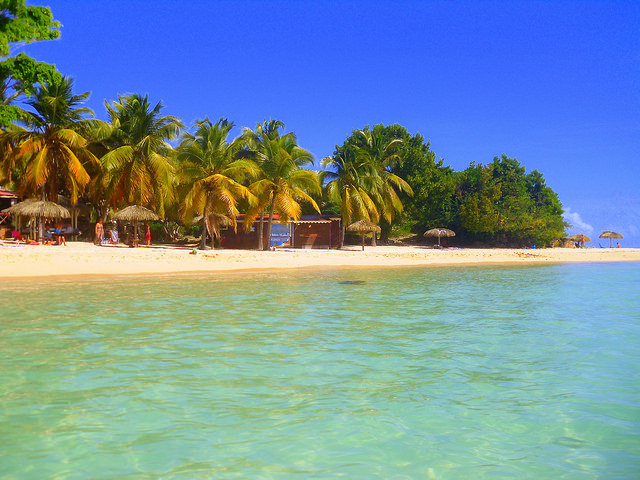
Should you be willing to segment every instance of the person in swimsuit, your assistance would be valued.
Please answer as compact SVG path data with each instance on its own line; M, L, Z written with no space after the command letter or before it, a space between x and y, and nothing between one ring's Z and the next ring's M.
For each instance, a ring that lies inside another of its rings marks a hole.
M97 245L101 245L102 243L104 233L104 229L102 221L102 219L99 219L95 227L95 238L94 243Z
M145 235L146 245L149 246L150 246L151 238L150 226L147 222L146 227L146 231Z

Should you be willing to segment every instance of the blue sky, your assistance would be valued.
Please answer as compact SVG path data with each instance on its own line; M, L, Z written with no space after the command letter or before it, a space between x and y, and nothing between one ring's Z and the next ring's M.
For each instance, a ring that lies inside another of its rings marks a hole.
M49 5L62 26L60 39L28 46L25 51L41 60L56 64L61 72L74 78L77 92L92 91L89 105L99 118L105 118L104 100L128 93L148 93L152 101L163 100L166 114L177 115L190 125L195 119L227 117L240 128L271 118L281 120L318 159L330 154L355 129L379 123L398 123L430 140L433 152L458 171L472 163L487 163L502 153L518 159L529 170L538 169L559 196L574 227L570 233L584 232L596 240L601 230L612 229L625 235L623 246L640 246L640 2L634 1L290 1L43 1L30 4Z

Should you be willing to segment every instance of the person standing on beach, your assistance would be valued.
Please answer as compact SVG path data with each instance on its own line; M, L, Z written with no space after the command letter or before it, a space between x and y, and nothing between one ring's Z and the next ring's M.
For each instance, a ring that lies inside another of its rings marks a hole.
M151 235L150 226L148 222L146 225L146 231L145 235L146 245L149 246L150 246L151 239Z
M94 243L97 245L101 245L102 243L104 233L104 229L102 221L102 219L99 219L95 227L95 238Z

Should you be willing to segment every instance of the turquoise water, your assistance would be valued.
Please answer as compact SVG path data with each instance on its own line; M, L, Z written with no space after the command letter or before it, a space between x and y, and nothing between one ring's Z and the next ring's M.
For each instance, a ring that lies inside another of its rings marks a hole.
M640 267L639 263L566 265L520 268L503 267L363 270L44 281L0 282L0 479L345 478L351 479L636 478L640 477Z

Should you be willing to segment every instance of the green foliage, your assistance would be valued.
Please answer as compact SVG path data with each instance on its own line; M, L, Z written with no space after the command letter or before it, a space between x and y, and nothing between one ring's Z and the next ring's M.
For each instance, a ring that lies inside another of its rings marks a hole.
M10 86L14 89L17 89L29 95L33 93L35 84L45 84L59 83L63 76L56 70L55 66L41 62L35 60L24 53L9 58L0 64L0 79L7 79L11 78L14 83Z
M4 105L0 104L0 128L6 127L10 125L15 121L22 118L23 110L16 106L12 105Z
M3 129L24 117L24 112L19 108L11 104L19 97L25 93L28 97L34 93L36 84L50 84L59 83L63 77L56 71L55 66L37 61L23 53L0 62L0 128ZM25 6L24 0L0 0L0 58L5 58L9 56L12 45L59 38L59 23L53 20L49 7Z
M22 131L4 133L2 138L8 137L14 139L13 143L20 146L13 155L4 160L10 163L14 158L27 167L20 181L20 192L26 196L38 196L55 200L59 194L69 195L72 203L76 202L79 196L90 181L87 166L98 164L98 160L87 148L87 141L79 132L86 127L84 117L92 114L91 110L80 106L90 94L73 95L73 80L64 77L58 82L41 85L27 103L32 108L32 112L26 112L23 122L28 129Z
M435 153L431 151L429 142L425 142L423 137L418 133L413 136L403 127L398 124L383 128L386 135L392 138L401 138L402 142L397 161L392 167L392 171L407 181L413 190L413 196L405 195L401 197L405 207L405 211L402 221L403 227L399 227L401 231L405 231L409 228L416 233L420 233L430 228L447 226L452 224L454 212L453 199L456 183L456 178L452 169L444 164L444 159L436 160Z
M458 240L464 243L477 241L492 244L527 245L549 245L554 238L562 237L566 226L562 218L562 207L555 192L545 184L543 176L537 170L527 174L517 160L503 155L488 165L472 163L464 172L456 172L435 157L428 142L419 134L411 135L403 126L397 125L376 125L371 129L355 130L324 164L330 168L322 177L327 183L325 189L329 205L340 205L343 219L376 218L374 211L393 213L390 220L388 215L380 215L383 236L391 232L404 234L409 230L419 234L430 228L443 227L456 230ZM392 174L410 184L410 190L398 189L398 199L402 204L397 208L384 204L381 186L385 174Z
M370 218L377 223L381 222L382 236L386 237L390 231L394 220L398 219L404 208L401 196L413 196L412 187L394 171L393 167L400 162L404 146L403 127L396 125L389 127L379 124L372 129L368 126L360 130L354 130L341 147L336 147L334 154L325 165L337 171L342 190L342 211L343 223L352 221L350 210L355 214L353 220L366 219ZM328 192L331 196L331 201L336 201L336 194L331 192L338 186L329 184ZM325 173L327 179L329 174Z
M104 171L106 190L111 206L115 207L126 204L138 204L154 210L159 216L164 217L166 206L174 203L175 185L175 151L169 141L177 138L184 124L175 116L161 116L163 105L159 101L154 107L150 104L148 95L133 94L125 96L118 96L118 100L106 104L112 127L111 136L102 142L109 152L102 156L101 160Z
M51 11L49 7L33 6L26 6L24 0L0 0L0 56L5 57L9 55L10 49L10 45L14 43L31 43L35 41L48 40L58 38L60 34L59 30L60 24L54 20Z
M526 175L525 168L516 160L503 155L495 158L488 166L472 164L461 174L456 190L456 199L458 207L458 214L453 227L462 238L509 245L549 245L554 238L563 236L566 225L562 218L562 208L557 196L545 183L543 176L537 170Z
M247 212L245 219L245 228L249 227L268 207L267 238L270 238L274 214L280 215L280 221L297 220L302 212L301 203L308 203L320 214L320 210L312 195L321 195L321 188L317 172L302 168L309 164L313 164L313 155L299 146L295 134L291 132L280 136L279 129L285 127L282 122L273 120L265 121L261 124L257 124L254 131L245 127L242 138L246 146L245 154L256 161L259 168L258 179L248 187L257 200ZM261 219L258 249L263 249L262 240L262 221Z
M252 203L255 198L242 183L247 179L252 179L259 174L258 166L250 160L240 158L242 151L241 138L228 143L228 136L234 125L226 119L222 118L214 124L208 119L196 122L196 131L194 135L185 133L178 149L180 191L184 191L182 208L183 218L190 222L196 212L201 214L203 224L211 238L220 237L222 226L228 225L237 230L238 203L243 200ZM205 247L206 235L202 235L201 248Z

